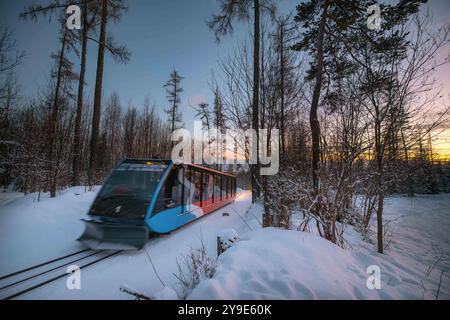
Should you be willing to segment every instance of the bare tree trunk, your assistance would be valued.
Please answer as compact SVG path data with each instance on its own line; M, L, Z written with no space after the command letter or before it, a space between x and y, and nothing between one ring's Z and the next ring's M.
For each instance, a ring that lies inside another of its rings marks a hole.
M263 191L263 205L264 209L263 218L263 227L267 227L274 226L274 222L273 211L271 214L270 209L269 199L268 186L268 178L267 176L263 176L262 178L261 176ZM270 150L266 150L271 153L273 151L271 151L269 142L271 137L271 134L270 127L267 131L267 137L266 135L267 143L267 147Z
M281 111L280 120L280 126L281 144L282 158L283 160L286 152L285 147L285 117L284 113L285 109L284 82L285 71L284 64L284 20L280 24L280 33L279 37L280 45L280 101L280 107Z
M268 185L267 176L263 176L262 178L263 188L263 204L264 208L263 223L263 227L268 227L273 226L273 218L271 214L270 213L269 203L268 190Z
M375 125L375 142L376 152L377 174L377 190L378 196L377 219L377 250L379 253L383 253L383 222L382 220L384 204L383 176L383 169L384 165L383 160L383 154L381 138L381 125L379 120L379 112L377 107L375 111L377 119Z
M90 150L89 173L89 184L92 184L93 175L98 166L97 151L98 138L99 132L100 118L101 100L102 88L102 84L104 61L105 46L106 36L106 29L108 13L108 0L102 0L102 10L101 25L99 43L97 63L97 70L95 88L94 102L92 124L91 141Z
M403 147L404 157L406 164L409 164L409 160L408 149L406 142L405 136L403 128L401 128L400 131ZM413 180L410 172L408 167L407 177L408 189L408 193L410 197L414 197L414 193Z
M50 191L50 195L52 198L56 196L56 185L57 175L56 168L54 168L54 148L56 131L57 127L58 117L58 111L60 95L60 91L62 78L62 67L65 51L67 36L68 29L65 28L63 37L62 41L62 45L58 61L58 66L57 77L51 116L49 126L50 124L48 141L49 145L48 160L48 169L50 181L49 185Z
M87 0L83 0L83 22L82 41L81 62L79 80L78 86L77 105L76 113L74 134L73 159L72 170L73 168L72 177L72 185L76 186L80 184L80 164L81 142L81 124L83 108L83 99L84 83L86 66L87 44L88 29L87 14Z
M254 30L253 49L254 49L253 56L253 88L252 111L252 126L256 133L256 141L251 142L256 144L256 164L251 164L252 188L252 202L256 201L260 194L259 175L259 120L258 122L259 114L259 94L260 72L260 68L259 63L260 57L259 53L260 45L260 5L259 0L254 0Z
M377 220L377 249L379 253L383 253L384 248L383 247L383 220L382 220L384 205L384 193L382 183L382 178L383 166L381 161L378 161L378 179L377 183L378 191L378 197Z
M173 133L175 130L175 125L177 106L177 83L178 82L174 81L174 100L172 108L172 115L171 132ZM171 147L173 150L174 145L174 141L171 141Z
M320 157L320 126L317 113L319 102L322 83L324 59L323 52L323 44L325 24L327 18L328 0L324 0L323 5L323 9L319 27L317 42L317 63L316 80L313 93L310 112L310 123L312 138L312 170L313 186L315 194L317 194L319 185L318 176Z

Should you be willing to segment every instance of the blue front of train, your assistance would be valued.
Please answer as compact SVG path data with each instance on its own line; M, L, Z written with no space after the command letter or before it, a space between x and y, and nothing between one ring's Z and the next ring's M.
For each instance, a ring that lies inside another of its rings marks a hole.
M91 248L102 249L140 249L145 245L150 233L167 233L197 218L193 213L179 214L186 211L180 206L165 205L163 210L159 209L158 214L154 214L157 204L161 207L160 201L165 201L164 197L158 196L164 192L162 189L169 175L174 168L173 162L169 160L141 160L127 159L114 169L99 192L88 213L92 220L84 220L86 228L84 233L78 240Z

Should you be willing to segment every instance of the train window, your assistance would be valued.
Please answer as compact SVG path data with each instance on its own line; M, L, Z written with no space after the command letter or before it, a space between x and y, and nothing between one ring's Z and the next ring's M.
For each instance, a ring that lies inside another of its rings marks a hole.
M188 168L184 183L188 190L185 194L186 198L185 204L189 205L190 204L200 205L201 197L202 193L201 178L201 172L192 169L192 168ZM188 210L190 210L189 207Z
M212 195L211 202L215 202L216 200L215 201L216 194L215 196L215 192L214 188L215 190L216 176L213 174L211 174L211 178L209 179L211 179L212 189Z
M221 198L222 200L226 198L226 178L223 176L221 176Z
M214 184L214 175L212 174L208 174L209 178L208 186L209 200L209 204L213 202Z
M193 170L189 168L185 168L184 187L184 205L186 206L186 210L189 211L190 209L190 204L192 204L194 196L195 188L195 184Z
M225 199L226 197L226 177L222 176L221 178L222 182L222 199Z
M228 185L228 178L224 176L223 179L223 188L224 196L222 196L226 199L228 195L227 193Z
M194 192L192 202L193 203L197 204L195 205L200 205L201 197L201 172L200 172L193 170L191 171L192 177L191 177L193 184L194 182Z
M204 172L203 174L203 178L202 183L203 181L203 185L202 192L203 190L202 199L202 206L206 206L212 202L213 188L213 177L211 174Z
M130 164L126 163L115 169L106 181L104 185L91 208L91 214L118 218L137 219L141 219L145 217L149 205L156 188L165 169L165 165Z
M222 193L222 176L218 176L217 179L218 177L218 189L219 201L223 200L222 199L223 194Z
M200 206L201 204L202 195L201 176L201 172L191 168L186 169L186 174L184 182L185 187L184 196L185 198L184 203L186 206L187 211L192 210L190 206L192 204L196 206Z
M225 198L229 197L228 196L228 177L224 177L224 186Z
M153 214L156 214L167 209L178 208L181 214L182 195L183 191L182 190L183 186L182 184L183 174L182 169L176 168L172 169L162 187L160 191L153 210Z
M187 207L187 210L189 210L189 205L192 204L194 195L195 188L195 184L193 171L189 168L186 168L185 171L184 184L185 188L184 197L184 203Z
M200 183L200 206L203 206L205 195L205 185L204 187L205 174L202 172L198 173L200 174L199 185Z
M206 174L202 172L201 175L201 205L203 206L205 202L207 195L207 180L208 178Z
M217 202L221 200L221 177L219 175L215 175L215 188L214 190L215 202Z

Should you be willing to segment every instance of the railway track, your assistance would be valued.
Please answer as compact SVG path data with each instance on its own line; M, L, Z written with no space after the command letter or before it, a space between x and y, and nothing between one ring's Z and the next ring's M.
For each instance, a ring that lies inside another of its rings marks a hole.
M5 300L13 299L27 293L60 279L69 276L67 272L67 266L76 265L81 269L88 267L119 254L124 250L99 250L85 249L29 267L0 277L0 299Z

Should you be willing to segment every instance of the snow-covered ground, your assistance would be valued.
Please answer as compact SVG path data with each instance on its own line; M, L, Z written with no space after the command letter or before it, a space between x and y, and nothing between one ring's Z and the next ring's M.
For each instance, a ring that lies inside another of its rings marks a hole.
M173 297L165 286L175 289L180 294L179 282L174 275L177 271L177 260L192 247L198 247L202 238L208 254L214 257L216 253L216 237L227 229L234 229L240 237L239 242L220 255L216 272L212 279L202 281L187 298L258 299L262 298L293 299L341 298L346 299L435 299L439 285L439 299L450 299L450 194L428 196L406 197L392 197L387 199L385 219L389 222L386 253L381 255L375 253L374 245L362 241L360 236L351 226L346 229L346 238L351 245L346 251L312 234L274 229L261 229L260 225L262 208L258 205L251 206L250 193L244 191L234 203L172 233L149 241L144 250L127 252L101 262L91 267L81 270L81 290L67 290L65 278L19 297L23 299L128 299L133 298L119 290L121 285L149 296ZM36 202L37 194L11 198L4 194L0 208L0 276L57 257L80 250L82 246L75 241L84 228L79 220L83 218L98 189L93 192L77 187L66 190L53 199L43 194L40 202ZM381 273L381 290L369 290L366 285L368 275L366 271L369 265L379 266ZM156 276L151 261L157 271Z
M82 246L74 240L80 235L84 228L80 219L86 217L85 213L93 200L99 188L96 188L95 192L86 192L84 187L77 187L64 190L55 198L51 199L48 194L41 194L39 203L38 194L34 193L18 197L18 193L2 193L2 204L0 208L0 275L8 274L17 270L27 267L80 250Z
M153 263L164 285L176 289L178 281L174 275L177 270L177 260L192 247L198 247L203 239L210 256L216 256L216 236L223 228L233 228L242 234L249 229L239 212L245 212L251 203L250 193L244 191L234 203L196 221L170 234L149 241L142 251L130 251L108 259L88 268L81 270L81 290L67 290L65 278L20 297L22 299L130 299L134 297L119 291L122 285L149 296L159 293L164 287L153 270L149 257ZM53 200L47 196L42 197L40 202L36 202L36 193L15 200L0 208L0 276L69 253L76 252L83 247L74 240L84 231L80 218L86 218L85 214L98 191L86 193L82 186L65 190ZM223 216L224 211L230 214Z
M386 200L385 216L386 234L386 247L384 255L376 253L374 244L363 242L360 235L351 227L346 228L345 237L348 242L347 251L311 233L281 230L272 228L261 229L245 234L238 243L220 256L217 270L214 278L202 281L187 298L194 299L384 299L450 299L450 193L440 195L419 195L413 198L403 197L391 197ZM381 275L380 289L368 289L367 282L369 276L367 267L372 274L373 266L378 267ZM375 228L375 220L371 226Z
M15 200L15 199L23 197L23 193L19 192L14 192L0 191L0 207L5 205Z

